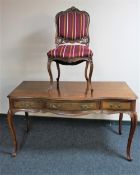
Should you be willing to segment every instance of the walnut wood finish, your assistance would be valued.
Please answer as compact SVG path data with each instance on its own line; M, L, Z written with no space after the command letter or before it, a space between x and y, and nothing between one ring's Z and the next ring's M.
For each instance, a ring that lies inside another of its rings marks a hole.
M74 7L71 7L64 11L62 11L56 14L55 20L56 26L56 34L55 43L57 47L61 44L70 43L77 43L84 44L88 46L89 44L90 39L89 36L89 28L90 18L89 14L85 11L81 11L78 9ZM58 25L57 27L59 17L60 15L68 13L69 12L74 13L76 12L80 14L82 14L84 13L87 19L88 23L88 25L86 27L87 32L87 36L83 38L77 39L70 39L58 36ZM86 62L85 71L85 77L91 89L91 94L93 90L91 82L92 75L93 69L93 62L91 57L79 58L79 57L77 58L58 58L48 58L48 60L47 67L50 78L50 81L53 82L53 77L51 69L51 65L52 61L55 61L56 63L57 68L58 72L58 77L56 79L59 84L60 74L60 69L59 64L66 65L75 65L79 64L83 62ZM88 65L90 65L89 75L87 69L88 69Z
M29 120L28 112L45 112L49 111L50 112L59 114L67 116L66 114L74 116L87 114L90 113L106 113L110 114L115 113L120 113L119 120L119 134L121 134L121 129L123 113L129 114L131 118L131 125L130 132L128 140L127 149L127 159L131 160L130 150L133 137L136 128L137 120L137 115L135 109L136 101L137 97L125 82L93 82L92 85L94 89L93 93L87 90L88 84L84 82L63 82L59 83L55 82L52 83L44 81L24 81L15 89L8 95L9 101L8 122L11 133L13 139L14 147L13 156L16 156L17 148L17 143L16 134L14 126L13 119L15 113L21 111L25 111L25 115L27 119L27 131L29 131L29 125L28 118Z

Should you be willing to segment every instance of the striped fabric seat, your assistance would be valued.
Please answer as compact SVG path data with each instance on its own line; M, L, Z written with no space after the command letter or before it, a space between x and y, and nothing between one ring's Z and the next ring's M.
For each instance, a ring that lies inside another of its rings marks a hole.
M49 51L47 54L49 58L77 58L92 57L93 54L91 50L88 46L84 45L59 45L58 47L54 49Z
M70 12L64 13L60 15L59 14L56 22L57 26L57 32L59 37L61 37L73 40L78 39L80 39L84 37L87 37L88 35L89 19L86 13L79 13L75 11L76 12Z

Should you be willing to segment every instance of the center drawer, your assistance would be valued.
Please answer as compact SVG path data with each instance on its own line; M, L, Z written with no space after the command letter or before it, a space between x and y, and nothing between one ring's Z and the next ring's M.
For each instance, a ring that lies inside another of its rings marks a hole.
M13 100L13 104L12 102L13 108L18 109L39 109L50 110L69 111L84 111L95 110L99 110L99 102L97 101L87 102L79 101L73 102L69 101L57 100L48 100L28 99L21 99L17 100Z
M98 102L78 102L80 103L76 102L48 102L47 104L47 108L51 110L55 110L66 111L86 111L93 110L97 110L99 109L99 105Z

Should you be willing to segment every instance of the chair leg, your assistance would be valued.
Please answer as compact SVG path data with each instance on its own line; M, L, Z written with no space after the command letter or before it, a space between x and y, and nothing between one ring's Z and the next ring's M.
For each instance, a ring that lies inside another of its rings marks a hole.
M85 78L87 81L88 83L88 75L87 74L89 62L87 61L86 61L85 74Z
M50 78L50 82L53 82L53 78L51 69L51 65L52 61L48 60L47 67Z
M89 78L89 82L91 89L91 94L93 92L92 83L91 81L93 70L94 65L93 67L93 61L92 60L88 63L90 63L90 67Z
M60 88L59 87L59 82L57 82L57 88L58 96L61 96Z
M58 83L59 83L60 75L60 68L59 63L56 62L56 64L58 72L58 77L56 78L57 82Z

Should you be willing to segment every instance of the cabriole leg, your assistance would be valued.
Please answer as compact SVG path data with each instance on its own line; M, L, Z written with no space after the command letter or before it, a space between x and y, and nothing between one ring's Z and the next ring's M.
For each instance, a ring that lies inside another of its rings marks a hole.
M122 125L123 113L120 113L119 118L119 133L121 136L122 132Z
M52 83L53 82L53 78L51 69L51 65L52 61L48 60L47 67L50 78L50 82Z
M28 113L29 112L25 112L25 116L27 124L26 122L26 131L29 132L30 130L30 119Z
M59 88L59 83L57 83L57 88L58 96L61 96L60 87Z
M133 113L130 115L131 119L131 124L129 136L127 146L127 160L131 161L132 159L130 153L131 145L132 141L135 131L137 124L137 115L135 111L134 113Z
M88 69L89 61L86 61L85 74L85 78L87 81L88 83L88 74L87 76L88 72Z
M93 63L91 59L90 63L90 67L89 78L89 82L91 89L91 95L93 93L92 82L91 81L93 70Z
M58 72L58 77L56 78L57 82L58 83L59 83L60 75L60 68L59 63L56 62L56 64Z
M18 143L17 145L16 133L13 121L14 114L10 109L8 112L8 116L7 120L8 118L8 123L12 137L13 140L14 150L12 154L13 157L17 156L16 155L17 149Z

